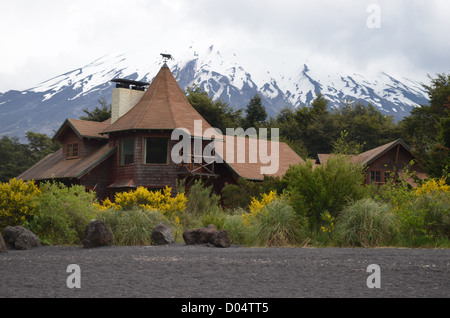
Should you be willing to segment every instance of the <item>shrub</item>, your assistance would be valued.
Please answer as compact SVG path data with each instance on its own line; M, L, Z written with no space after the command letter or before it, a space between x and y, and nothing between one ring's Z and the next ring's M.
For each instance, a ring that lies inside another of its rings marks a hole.
M252 219L256 217L257 213L258 214L265 209L264 208L275 200L280 199L280 198L275 191L270 191L270 193L269 194L263 193L261 198L259 201L257 198L253 197L251 202L249 206L249 209L250 213L243 214L242 216L244 220L244 224L247 225L251 223Z
M327 211L326 211L321 214L321 219L323 224L321 227L322 232L330 234L333 233L335 225L335 217L332 217L330 213Z
M212 192L213 186L206 187L201 179L197 179L194 183L189 189L186 207L186 213L197 216L209 213L215 213L221 210L220 203L220 196L219 196Z
M103 210L115 209L116 210L130 210L138 208L148 210L148 211L157 210L168 216L170 218L178 217L178 214L185 209L186 201L187 200L184 193L178 193L174 198L172 195L172 188L166 186L165 190L149 191L147 188L139 187L134 191L116 193L115 198L115 203L111 202L108 198L101 203L103 204L96 203L94 204L98 209Z
M252 219L249 225L249 242L251 245L266 246L278 246L295 245L300 242L300 227L301 225L292 207L288 203L287 199L279 199L273 201L267 205L258 213Z
M383 199L391 203L400 233L404 239L413 241L422 236L429 240L435 240L441 237L450 237L450 188L443 179L437 180L431 179L414 189L410 189L407 183L403 181L397 184L391 183L383 187L381 193ZM417 245L415 241L412 245Z
M287 190L290 196L291 203L298 215L307 217L312 230L317 232L324 224L321 216L326 210L334 219L340 211L348 202L362 199L365 193L363 185L365 176L363 167L350 163L347 156L337 155L328 159L326 164L320 166L313 169L312 163L309 161L305 164L300 164L295 166L291 166L284 178L287 183Z
M431 239L442 237L450 238L450 193L442 192L438 192L434 193L425 193L417 196L411 201L401 206L396 210L396 214L399 220L401 232L406 237L415 237L423 235Z
M6 183L0 183L0 230L7 226L23 225L26 220L30 220L33 215L37 197L41 192L33 181L25 182L23 180L12 179Z
M95 199L95 194L92 192L87 192L83 186L75 185L68 187L61 183L55 183L45 182L40 187L41 193L38 197L34 215L32 219L26 222L25 226L38 235L42 242L49 245L64 245L81 244L84 234L85 227L91 219L95 218L95 210L92 204Z
M384 245L390 242L393 237L394 229L394 220L388 204L375 202L371 199L363 199L346 206L340 214L337 220L335 232L338 241L345 245L367 247Z
M278 177L274 177L264 176L264 181L258 182L250 181L244 178L239 178L236 184L226 184L222 191L222 200L225 207L229 209L246 208L251 204L252 198L261 196L263 193L267 194L273 191L282 194L287 184Z

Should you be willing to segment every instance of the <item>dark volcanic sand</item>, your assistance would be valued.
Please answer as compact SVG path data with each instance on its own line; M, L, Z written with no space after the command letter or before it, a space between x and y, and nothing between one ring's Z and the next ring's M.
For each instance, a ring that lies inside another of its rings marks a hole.
M450 249L411 249L289 248L253 248L233 247L225 249L202 246L187 246L181 243L169 246L155 247L110 247L91 249L80 247L41 247L26 251L9 249L7 253L0 254L0 297L93 297L212 298L282 298L315 297L450 297ZM68 289L66 282L70 274L66 272L69 264L78 264L81 270L81 289ZM378 264L381 269L381 289L368 289L366 282L371 273L366 272L369 264Z

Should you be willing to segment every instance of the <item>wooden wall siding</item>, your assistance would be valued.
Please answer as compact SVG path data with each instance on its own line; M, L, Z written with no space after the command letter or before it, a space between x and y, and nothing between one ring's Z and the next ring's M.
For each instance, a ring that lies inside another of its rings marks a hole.
M401 170L410 163L413 158L410 153L400 146L397 146L392 149L372 162L371 161L370 167L374 169Z
M112 166L112 172L113 182L116 181L133 180L136 186L142 186L150 188L163 188L166 186L175 187L175 180L177 180L181 167L169 160L169 164L159 165L150 165L144 163L144 138L149 137L163 137L171 139L171 132L165 132L158 131L154 132L134 132L134 134L117 134L109 141L114 145L118 145L121 138L134 138L134 160L133 164L122 166L119 165L120 148L114 157ZM172 145L170 141L169 148L169 157Z
M227 184L237 184L238 176L224 163L219 163L215 165L215 173L219 175L219 177L215 179L213 179L213 189L215 193L220 194L221 194L223 187Z
M380 171L381 177L381 181L378 183L385 183L385 172L398 172L408 166L413 158L411 154L401 146L397 146L392 149L375 160L370 164L367 170L366 183L369 184L371 183L371 171Z
M67 160L67 154L66 152L68 143L69 144L73 144L78 143L78 158L83 158L83 139L79 137L71 130L67 130L63 138L64 142L63 144L64 156Z
M101 164L85 175L80 179L79 183L83 185L90 190L95 190L96 193L99 200L103 200L111 195L111 191L107 187L113 182L111 174L114 160L114 155Z
M97 150L108 142L107 140L94 139L90 138L83 138L82 144L83 144L79 152L80 152L80 157L85 157L92 153L92 152Z

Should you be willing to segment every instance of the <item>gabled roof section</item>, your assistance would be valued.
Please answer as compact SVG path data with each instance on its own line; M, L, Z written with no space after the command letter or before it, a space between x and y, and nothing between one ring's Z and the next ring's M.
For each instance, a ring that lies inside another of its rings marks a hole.
M72 129L80 138L89 138L104 139L108 139L108 136L103 135L99 134L110 125L110 119L100 122L82 120L74 119L66 119L54 136L53 139L61 142L64 134L68 129Z
M261 168L270 166L275 163L263 163L258 155L259 149L259 145L254 149L250 146L251 138L245 137L231 136L223 135L223 138L217 138L215 141L215 148L216 154L222 158L227 166L237 175L240 177L256 181L264 181L264 174L261 173ZM291 165L295 165L306 162L285 143L268 140L267 143L267 155L270 157L275 146L278 146L279 152L279 156L271 159L278 160L278 170L272 174L267 174L268 176L277 177L283 177ZM243 149L238 149L240 144L245 146L245 159L243 163L238 162L238 155L240 155ZM252 156L257 159L255 163L250 163L250 157ZM234 150L227 149L227 144L233 144ZM258 142L258 139L252 140ZM234 138L234 141L230 140Z
M206 129L212 128L206 121L192 106L188 101L184 93L173 76L167 65L164 65L154 79L142 98L132 109L103 131L103 133L108 133L131 130L173 130L177 128L184 128L189 130L191 136L201 137ZM202 122L202 132L194 133L194 123L197 119Z
M47 156L19 176L18 179L29 180L63 179L70 178L80 178L103 162L105 160L115 153L116 149L117 148L106 145L91 153L89 156L83 158L71 160L65 160L63 150L61 149L54 153Z
M400 139L397 140L392 142L378 147L362 153L358 155L353 157L352 160L355 163L359 163L365 165L369 164L376 159L398 145L402 146L405 149L413 156L411 151L409 147Z
M394 141L378 147L372 149L350 158L351 162L360 164L367 165L387 152L399 145L406 149L413 157L413 155L409 147L400 139ZM328 159L334 154L318 154L316 162L318 164L326 164Z

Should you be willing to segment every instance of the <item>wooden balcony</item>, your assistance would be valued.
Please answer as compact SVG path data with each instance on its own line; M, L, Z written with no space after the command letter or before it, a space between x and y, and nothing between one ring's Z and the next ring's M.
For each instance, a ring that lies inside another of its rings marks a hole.
M191 155L190 163L181 163L182 170L180 174L185 176L210 177L216 178L220 175L215 174L214 169L214 162L208 162L215 159L215 157L209 156L203 156Z

